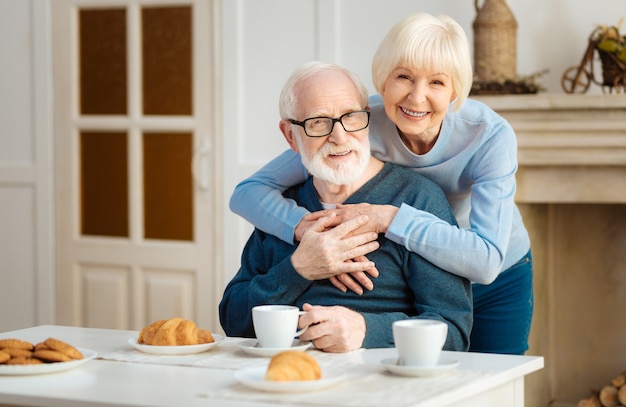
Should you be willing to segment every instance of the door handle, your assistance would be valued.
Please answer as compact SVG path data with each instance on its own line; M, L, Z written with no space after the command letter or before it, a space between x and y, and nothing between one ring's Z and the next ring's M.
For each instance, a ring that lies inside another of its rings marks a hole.
M195 182L203 192L207 192L210 188L209 177L209 161L211 149L209 138L203 137L199 147L195 151L192 160L192 175Z

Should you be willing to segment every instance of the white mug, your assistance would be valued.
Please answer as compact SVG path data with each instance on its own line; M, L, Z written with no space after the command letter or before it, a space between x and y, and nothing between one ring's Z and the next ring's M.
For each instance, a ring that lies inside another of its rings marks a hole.
M299 336L307 330L308 326L300 330L297 330L299 316L307 312L300 311L298 307L285 305L263 305L253 307L252 311L253 323L259 346L263 348L282 349L291 348L294 338Z
M437 320L419 319L408 319L393 322L392 327L395 346L398 350L399 364L413 366L427 367L436 366L447 337L448 327L446 323Z

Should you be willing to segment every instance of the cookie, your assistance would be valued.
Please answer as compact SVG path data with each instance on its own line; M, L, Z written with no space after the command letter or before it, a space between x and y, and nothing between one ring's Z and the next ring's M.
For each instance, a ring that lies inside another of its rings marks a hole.
M34 347L34 351L46 349L51 349L43 342L38 342Z
M35 351L32 356L34 358L49 362L62 362L71 361L72 359L71 357L58 351L52 350L47 350L43 350Z
M16 348L21 349L32 350L34 346L30 342L17 339L0 339L0 349L7 348Z
M21 357L19 356L30 358L28 357L32 357L32 351L24 349L16 348L5 348L1 351L8 354L12 357Z
M4 364L5 363L11 359L11 355L0 350L0 364Z
M44 344L53 350L61 353L69 357L69 358L78 360L84 358L81 352L73 346L67 343L57 339L53 338L49 338L44 341Z
M18 357L12 358L5 364L10 365L27 365L37 364L41 364L45 363L41 360L34 358L20 356Z

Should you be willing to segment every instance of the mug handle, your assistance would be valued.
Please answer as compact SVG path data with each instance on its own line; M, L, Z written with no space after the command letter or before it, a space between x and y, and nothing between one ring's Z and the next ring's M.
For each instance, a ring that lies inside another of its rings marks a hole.
M441 341L441 346L442 348L445 344L447 337L448 330L447 325L445 330L443 330Z
M297 331L294 335L294 337L297 337L304 333L308 328L310 326L307 326ZM307 313L306 311L299 311L299 316L303 315Z

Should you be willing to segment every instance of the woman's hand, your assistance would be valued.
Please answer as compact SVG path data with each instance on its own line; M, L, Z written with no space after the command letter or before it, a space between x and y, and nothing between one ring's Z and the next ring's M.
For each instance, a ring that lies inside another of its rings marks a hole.
M316 221L323 217L330 215L331 213L335 215L332 223L328 224L329 229L349 220L362 215L367 215L369 219L368 222L352 232L353 235L368 232L374 232L380 234L385 234L393 219L399 210L399 208L392 205L377 205L365 203L359 204L347 204L349 205L337 204L337 209L331 209L314 212L305 216L297 226L294 232L296 241L301 241L303 235Z
M294 238L295 242L300 242L307 231L320 219L324 217L327 217L332 214L332 210L323 210L314 212L307 215L299 222L294 231ZM327 227L331 228L341 223L341 220L337 220L334 214L333 222Z
M328 224L328 228L332 228L348 220L366 214L370 221L353 231L353 235L366 232L387 233L389 226L400 209L392 205L374 205L366 203L358 204L347 204L349 205L337 204L337 209L327 209L307 214L298 224L294 232L296 242L301 241L304 234L315 222L322 218L331 214L335 215L332 222Z
M381 234L386 233L393 219L399 210L399 208L392 205L380 205L365 203L360 203L358 204L338 204L336 209L332 210L341 221L363 215L368 216L369 220L367 224L366 224L354 232L356 233L360 233L372 231Z

